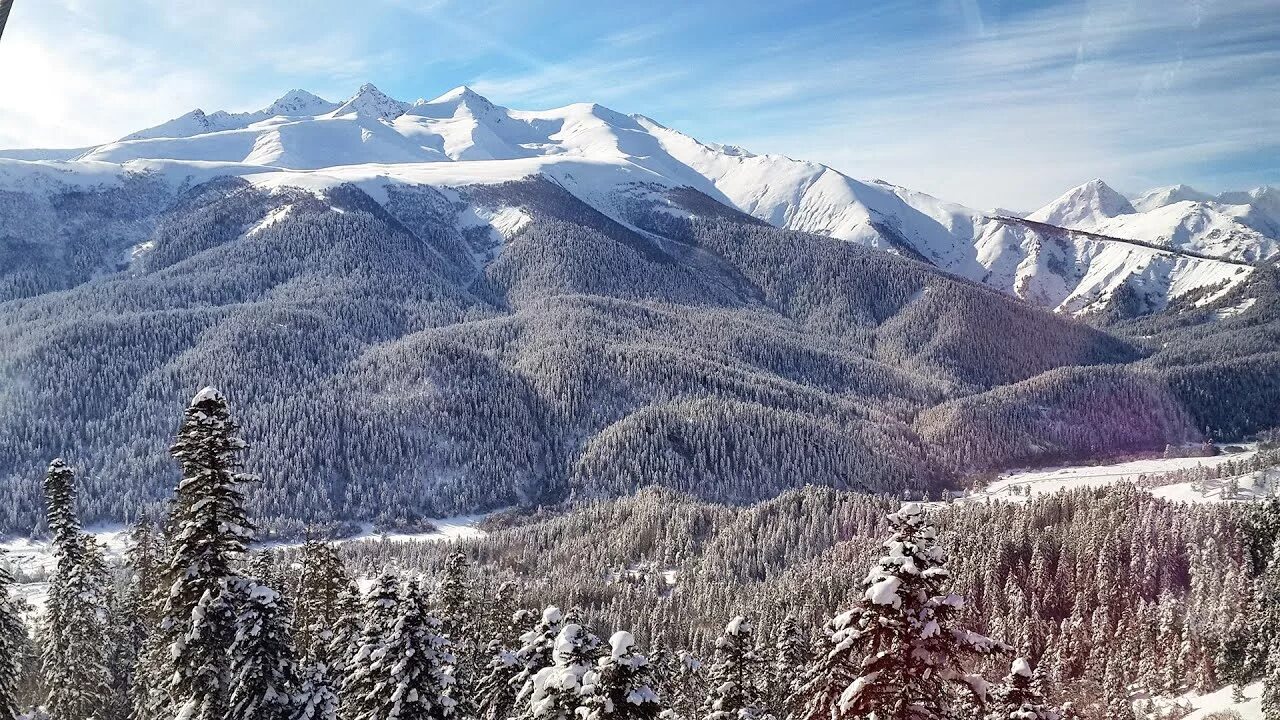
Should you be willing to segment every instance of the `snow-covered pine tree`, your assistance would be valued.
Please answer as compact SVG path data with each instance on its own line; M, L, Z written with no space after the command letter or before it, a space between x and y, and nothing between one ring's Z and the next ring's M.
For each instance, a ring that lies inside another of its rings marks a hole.
M663 709L658 696L653 670L646 656L636 649L633 635L627 631L617 631L610 637L608 654L599 660L595 669L587 673L583 680L585 699L585 720L656 720Z
M306 658L319 659L332 666L333 658L327 657L333 637L344 614L348 612L354 589L353 581L336 547L331 543L308 540L302 548L301 572L297 585L294 616L294 623L297 645L301 655Z
M334 611L334 621L327 641L322 645L317 645L314 651L316 659L326 664L332 677L336 680L344 677L347 665L359 650L363 623L362 603L357 586L352 581L348 587L340 592Z
M134 661L127 678L133 720L146 720L155 695L166 680L161 674L164 668L153 666L160 657L161 634L155 631L159 624L164 598L160 585L166 551L161 534L147 521L135 525L130 532L130 540L125 556L130 576L121 600L119 615L116 619L118 637L117 641L123 646L122 653L133 654Z
M1025 658L1019 657L1012 662L1010 672L1002 685L994 691L994 697L987 715L988 720L1059 720L1060 713L1048 705L1041 694L1034 687L1034 673L1029 663Z
M514 653L515 672L508 683L515 690L517 703L525 701L532 695L534 678L541 670L554 665L554 655L557 639L563 627L567 624L561 611L555 605L546 608L533 628L520 637L521 646Z
M410 581L407 586L402 611L388 639L386 658L391 663L389 688L393 688L385 720L442 720L453 716L456 702L449 692L454 681L451 672L456 661L452 654L450 640L442 631L442 622L431 613L427 594L417 581Z
M787 614L778 625L775 638L768 695L771 709L776 715L783 716L788 715L799 709L788 706L788 702L799 689L804 670L811 662L810 651L811 643L803 631L797 618L792 614Z
M339 714L340 698L334 674L323 662L314 660L301 664L299 671L299 688L295 699L296 707L295 720L337 720Z
M50 464L44 483L48 524L53 535L56 563L46 606L42 673L48 692L46 708L53 720L84 720L103 717L105 710L112 708L109 665L108 624L110 587L103 555L95 540L81 531L75 508L74 474L61 458Z
M354 720L443 720L452 716L454 702L446 693L453 680L448 671L453 662L448 640L440 631L440 621L428 613L426 598L416 581L410 581L397 605L399 612L390 631L378 647L368 652L362 648L355 665L367 671L367 679L356 688L356 694L344 698L343 715Z
M762 668L762 662L755 650L755 636L753 624L744 616L737 616L730 620L721 636L716 640L714 659L709 671L709 693L701 708L705 720L747 720L770 717L765 711L758 682Z
M252 538L252 527L246 517L240 485L254 479L240 472L239 457L246 447L230 414L224 395L209 386L197 393L187 408L171 453L181 466L181 478L177 486L166 527L170 554L163 566L160 582L167 589L155 642L149 644L147 662L163 681L150 697L145 720L174 717L180 720L222 720L230 693L229 650L235 639L235 613L225 594L239 577L232 562L243 556Z
M1103 720L1135 720L1135 714L1128 686L1125 681L1123 669L1119 663L1108 663L1103 682L1103 699L1106 705Z
M1256 634L1246 659L1247 666L1262 675L1264 682L1262 701L1263 716L1267 720L1280 720L1280 541L1273 541L1272 556L1261 576L1255 580L1253 628Z
M20 661L27 632L11 592L14 580L5 560L3 550L0 550L0 720L16 720L20 709L17 695L20 669Z
M956 620L965 600L945 590L949 578L944 551L922 505L911 501L887 517L894 534L884 543L885 552L863 580L860 605L835 617L829 625L829 652L812 668L799 693L806 704L799 720L841 720L871 716L908 720L937 720L948 717L960 690L981 708L987 683L959 665L966 655L991 653L1008 649L1004 645L959 626Z
M706 669L700 658L684 649L670 654L667 662L661 673L664 682L659 691L664 703L676 718L696 718L702 699L708 695Z
M456 646L462 642L472 642L475 614L472 584L469 571L470 563L464 553L459 552L452 554L447 558L443 576L435 596L435 601L442 627Z
M523 628L523 625L515 624L514 617L517 610L515 597L516 587L515 581L504 581L487 601L484 614L481 618L481 625L476 634L477 642L486 643L486 651L488 655L519 635L517 628Z
M494 637L489 641L488 652L490 659L484 675L476 682L472 700L477 716L485 720L494 720L505 718L514 704L516 695L521 686L517 684L517 677L524 669L517 658L519 651L523 646L521 639L524 635L517 630L530 624L535 616L533 611L521 609L512 613L505 630L493 629Z
M470 564L465 554L458 552L450 555L446 560L444 573L435 595L436 615L440 620L444 634L449 638L455 662L453 670L453 684L449 690L450 696L455 702L455 713L471 718L475 712L472 702L477 678L481 671L481 660L484 656L477 637L476 610L470 573Z
M229 704L224 720L292 720L294 713L294 696L298 683L292 642L286 612L279 593L255 579L235 579L226 591L236 609L235 636L229 649L231 678Z
M583 686L583 680L599 658L600 639L577 623L566 623L555 638L551 665L538 671L517 699L518 711L516 717L522 720L571 720L579 715L580 710L585 711L587 698Z
M383 671L384 659L389 638L397 623L403 601L398 576L389 572L381 575L370 589L365 602L365 609L357 650L345 666L339 711L339 716L345 720L359 720L377 716L382 698L385 678Z

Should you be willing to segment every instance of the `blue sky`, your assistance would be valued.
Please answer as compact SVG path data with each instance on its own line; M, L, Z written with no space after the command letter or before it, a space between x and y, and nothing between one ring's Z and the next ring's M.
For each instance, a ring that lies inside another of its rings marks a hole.
M365 80L402 99L429 97L466 83L499 104L530 109L591 100L624 112L642 113L699 138L824 162L859 178L880 178L977 207L1035 208L1073 185L1098 176L1125 192L1184 181L1208 192L1280 183L1280 4L1273 0L1154 0L1038 2L1015 0L712 2L534 2L530 0L311 0L303 4L237 0L203 3L161 0L16 0L0 50L0 146L76 146L106 141L192 109L254 110L295 86L341 100Z

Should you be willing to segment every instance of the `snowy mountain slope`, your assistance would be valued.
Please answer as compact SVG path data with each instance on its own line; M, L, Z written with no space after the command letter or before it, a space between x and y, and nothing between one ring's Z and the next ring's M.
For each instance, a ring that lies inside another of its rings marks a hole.
M1094 179L1070 190L1047 205L1026 216L1028 220L1075 229L1087 229L1116 216L1135 212L1134 208L1125 197L1108 186L1101 179Z
M208 115L198 108L184 115L156 126L132 133L121 140L126 141L160 138L179 138L214 132L244 128L255 123L275 117L299 117L316 116L333 110L339 106L306 91L294 89L290 91L265 108L254 112L230 113L221 110Z
M908 256L1036 303L1065 312L1090 312L1106 306L1119 287L1137 289L1146 309L1164 308L1170 298L1164 292L1184 293L1235 278L1236 271L1189 255L1200 254L1253 262L1276 254L1280 227L1263 207L1280 201L1262 188L1240 205L1203 202L1201 194L1182 186L1155 190L1138 199L1144 213L1100 180L1085 183L1027 217L1032 221L1188 251L1188 256L1165 256L1096 237L1011 226L991 215L881 181L859 181L821 164L700 141L643 116L622 114L598 105L585 103L538 111L513 110L497 105L463 85L431 100L400 102L368 84L339 104L296 89L258 112L195 112L78 154L79 162L0 163L0 185L18 185L25 172L78 184L81 172L100 179L107 167L162 174L177 182L200 182L213 172L252 177L265 187L301 186L317 191L354 181L374 197L383 197L385 183L442 187L499 183L536 175L549 177L610 217L623 221L618 205L644 187L689 187L778 227L821 234ZM65 158L68 154L45 150L23 158Z
M1215 198L1184 185L1156 188L1135 198L1132 204L1100 180L1095 179L1072 189L1046 206L1028 215L1027 219L1071 229L1145 242L1201 254L1254 263L1269 259L1280 253L1280 225L1265 207L1270 199L1264 188L1257 190L1258 197L1245 193L1231 193Z
M1137 212L1145 212L1178 202L1186 201L1199 202L1206 202L1214 200L1214 197L1183 184L1168 186L1150 189L1131 199L1131 204Z

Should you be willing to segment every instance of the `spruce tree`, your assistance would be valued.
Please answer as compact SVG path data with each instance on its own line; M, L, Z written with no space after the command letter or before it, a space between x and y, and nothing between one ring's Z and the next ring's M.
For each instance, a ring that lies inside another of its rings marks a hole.
M769 691L770 706L776 715L787 715L800 708L791 708L788 702L800 687L800 681L810 661L810 643L802 631L795 615L787 614L778 625L775 639Z
M109 583L104 558L95 540L81 531L75 508L74 474L62 459L55 459L49 467L44 484L48 524L53 536L56 566L50 585L45 617L43 675L48 692L46 707L53 720L85 720L103 717L105 711L113 707L109 663L108 613L110 601Z
M995 693L993 712L987 715L988 720L1058 720L1060 714L1046 703L1042 695L1034 686L1034 673L1029 663L1025 658L1019 657L1012 662L1010 672L1003 684Z
M253 579L239 579L228 591L236 608L235 637L229 649L230 657L231 689L226 720L292 720L294 712L294 696L298 682L292 641L281 596L272 588Z
M585 720L656 720L662 711L653 670L647 658L636 649L633 635L626 631L617 631L610 637L609 653L598 661L596 669L588 673L583 680L585 700Z
M986 683L960 666L961 658L971 654L988 654L1005 649L1003 645L958 626L956 620L965 600L946 591L949 574L944 551L922 505L909 502L887 517L893 534L884 544L885 553L862 580L862 595L858 606L835 617L829 625L828 651L811 670L799 694L806 704L801 720L841 720L874 715L883 720L939 720L950 716L959 696L982 708Z
M10 593L14 583L14 577L10 572L4 559L3 550L0 550L0 720L16 720L20 710L18 696L19 675L21 671L21 659L26 639L27 632L14 598Z
M527 609L512 613L511 624L516 627L533 623L533 627L516 638L512 649L501 646L494 648L487 672L476 684L474 703L478 716L486 720L497 720L508 717L516 702L517 696L527 696L526 687L541 669L550 665L555 639L563 625L563 616L557 607L547 607L540 617Z
M170 553L161 571L160 584L167 589L155 642L150 644L147 662L162 680L148 703L148 720L174 714L180 720L221 720L227 708L230 691L230 648L236 637L235 612L227 595L240 578L232 563L244 556L254 531L245 514L241 485L254 479L240 472L240 456L246 448L221 392L207 387L196 394L184 412L183 421L170 452L182 468L166 527Z
M295 699L296 709L295 716L296 720L337 720L339 715L340 697L335 674L324 662L314 660L303 663L299 670L299 688Z
M517 669L510 681L510 685L517 690L516 697L517 701L526 700L532 695L534 680L540 671L554 664L554 655L558 637L566 624L564 616L557 607L551 606L546 608L533 628L520 637L521 646L514 654L514 661Z
M583 680L599 658L599 639L577 623L565 623L555 638L552 654L552 664L539 670L517 700L520 710L517 716L523 720L571 720L586 710L587 700Z
M161 675L166 668L157 664L164 659L161 652L163 634L156 631L161 619L165 593L160 586L166 549L162 537L150 523L139 523L132 528L125 557L130 575L120 606L118 640L135 659L127 680L130 698L132 720L147 720L155 699L167 679Z
M302 547L302 565L297 587L294 615L294 626L298 648L302 657L322 660L332 668L335 658L328 656L333 644L333 637L340 627L344 615L349 614L351 601L355 594L353 582L337 549L333 544L309 540ZM338 665L347 658L339 658Z
M737 616L727 624L723 633L716 641L714 659L709 671L709 693L701 708L704 720L749 720L753 718L769 717L763 707L762 694L758 681L762 668L762 662L755 649L755 636L753 624L744 616Z
M455 713L469 717L474 716L473 695L479 673L482 654L478 646L475 602L469 570L470 566L465 553L452 553L446 560L445 571L435 596L436 613L440 620L444 634L449 638L455 661L450 697L456 702Z
M398 577L392 573L384 573L377 580L367 595L357 651L345 665L339 712L339 716L345 720L361 720L378 716L385 679L383 668L387 645L401 613L402 600Z
M446 693L453 680L448 671L453 662L447 638L440 632L440 622L428 612L426 598L416 582L409 582L402 597L396 597L394 622L376 641L370 634L353 664L355 682L344 692L342 715L353 720L442 720L452 716L454 702ZM376 616L371 622L384 628L384 619ZM387 596L386 581L378 594ZM390 606L382 603L379 610L388 610Z

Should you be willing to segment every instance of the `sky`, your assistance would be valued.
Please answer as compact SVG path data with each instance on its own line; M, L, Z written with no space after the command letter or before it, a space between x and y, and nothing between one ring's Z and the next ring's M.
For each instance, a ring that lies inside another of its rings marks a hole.
M512 0L317 0L275 3L258 0L16 0L0 46L0 147L70 147L99 144L198 108L256 110L294 87L341 101L367 80L399 99L431 98L463 83L508 108L537 109L588 101L651 117L702 140L822 162L859 179L878 178L978 208L1035 209L1080 182L1099 177L1125 193L1182 182L1210 192L1280 183L1280 3L1275 0L918 0L911 2L856 0L649 0L643 3Z

